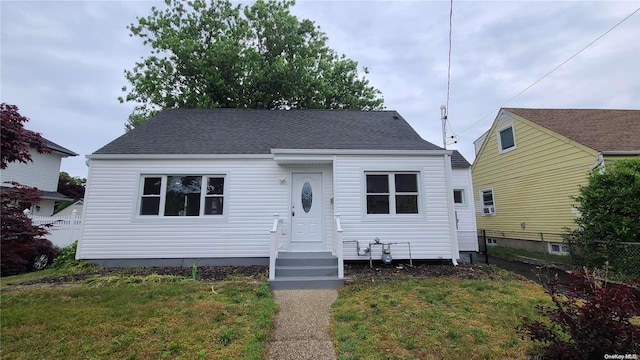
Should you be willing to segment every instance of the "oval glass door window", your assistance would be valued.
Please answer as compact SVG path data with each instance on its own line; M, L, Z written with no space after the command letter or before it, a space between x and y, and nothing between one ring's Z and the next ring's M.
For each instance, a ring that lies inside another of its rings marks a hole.
M309 182L305 182L303 186L302 185L301 198L302 206L305 213L309 213L310 210L312 205L312 190L311 186Z

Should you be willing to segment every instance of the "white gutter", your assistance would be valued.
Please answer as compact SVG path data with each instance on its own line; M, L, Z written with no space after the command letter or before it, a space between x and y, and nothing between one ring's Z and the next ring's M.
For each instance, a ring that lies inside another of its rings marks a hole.
M451 155L446 155L444 164L445 168L445 179L447 195L448 213L449 230L451 242L452 262L454 266L458 266L457 259L460 258L456 225L456 218L453 195L452 172Z
M347 149L271 149L271 154L285 154L308 155L402 155L415 156L436 155L441 156L446 154L451 155L453 151L449 150L381 150Z
M157 160L176 159L187 160L212 159L272 159L274 155L268 154L91 154L86 156L87 159L105 160Z
M273 159L275 155L295 155L299 156L312 155L320 156L321 155L329 156L338 155L393 155L416 156L433 156L452 155L452 150L369 150L335 149L272 149L270 154L92 154L86 155L86 159L107 160L155 160L176 159L187 160L210 159ZM321 160L331 160L328 157Z

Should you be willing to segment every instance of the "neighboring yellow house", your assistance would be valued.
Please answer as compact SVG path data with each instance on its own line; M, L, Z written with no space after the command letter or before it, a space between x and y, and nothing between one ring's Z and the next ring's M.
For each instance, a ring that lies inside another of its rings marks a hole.
M476 158L472 167L472 174L477 215L477 228L486 230L489 243L518 248L562 254L568 249L561 244L566 228L575 228L574 220L579 214L571 197L579 195L579 186L587 183L588 172L610 161L640 156L640 110L572 109L539 109L503 108L499 112L491 128L474 142L476 149Z

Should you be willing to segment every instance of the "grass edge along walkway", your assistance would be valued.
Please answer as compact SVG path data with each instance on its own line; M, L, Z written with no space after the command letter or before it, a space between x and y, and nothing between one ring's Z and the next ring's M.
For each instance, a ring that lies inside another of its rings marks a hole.
M462 280L454 278L433 278L408 281L391 281L349 285L340 290L338 298L332 306L332 323L331 332L338 350L338 359L442 359L446 358L485 359L524 358L533 345L529 340L524 340L516 332L516 327L521 324L524 315L534 318L541 318L535 306L541 304L551 304L550 299L541 286L533 282L513 279L479 280Z

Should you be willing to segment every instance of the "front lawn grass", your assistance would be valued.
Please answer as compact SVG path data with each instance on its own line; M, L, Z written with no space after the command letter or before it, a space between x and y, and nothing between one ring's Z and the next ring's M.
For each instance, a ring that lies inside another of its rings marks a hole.
M528 340L522 340L515 328L522 323L522 316L539 319L540 315L534 305L552 303L541 286L531 282L503 278L492 280L461 280L454 278L437 278L408 281L391 281L349 285L340 290L338 299L332 306L332 332L339 359L484 359L527 358L527 351L534 345Z
M256 359L264 358L264 350L270 338L276 306L267 283L227 282L210 284L171 277L157 277L132 281L96 280L90 285L75 285L68 287L42 288L27 288L2 291L1 316L2 337L1 346L3 359Z

